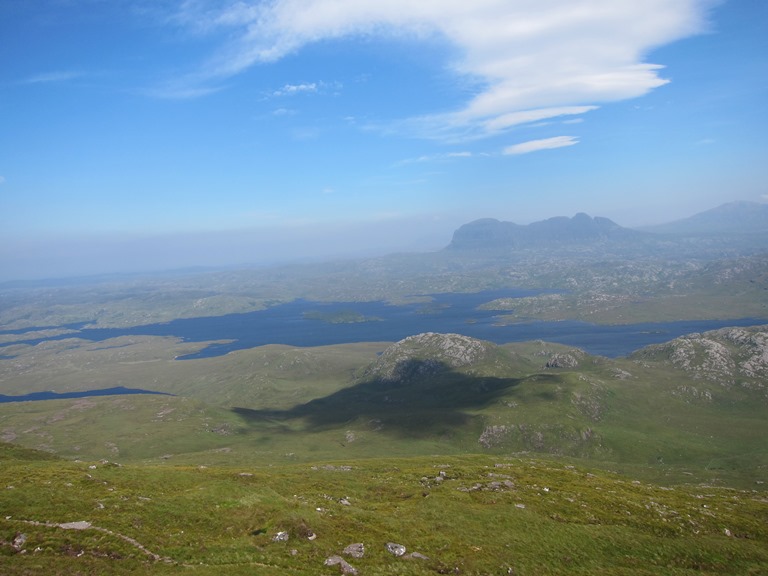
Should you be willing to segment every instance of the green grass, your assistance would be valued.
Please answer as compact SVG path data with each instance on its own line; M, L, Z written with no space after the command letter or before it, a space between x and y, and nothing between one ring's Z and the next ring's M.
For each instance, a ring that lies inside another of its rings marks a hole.
M356 541L366 544L365 558L348 560L364 574L508 573L527 574L758 574L768 566L768 502L759 494L722 488L679 486L669 489L551 460L482 456L392 458L233 468L122 466L3 457L0 473L0 507L5 512L0 522L0 570L5 574L173 573L181 564L194 574L300 574L337 573L323 566L324 559ZM428 556L429 560L397 559L383 549L390 540ZM83 520L108 531L79 531L29 524L27 520L56 524ZM129 536L170 563L155 560L117 535ZM19 533L27 534L23 555L9 544ZM290 532L288 542L271 541L278 531ZM314 541L305 538L310 530L318 536Z
M746 488L768 481L766 399L758 386L723 385L671 367L665 355L612 360L589 356L559 345L537 342L491 347L483 359L461 369L433 365L434 373L421 375L416 357L411 378L399 383L380 382L370 367L387 343L375 343L313 348L267 346L202 360L173 361L181 345L171 339L123 338L97 344L74 342L43 348L34 346L12 361L24 369L4 374L4 385L17 390L72 390L123 384L174 393L180 396L122 396L0 405L0 438L72 458L172 464L233 465L302 462L338 458L403 457L439 454L488 453L502 455L525 452L581 458L605 469L630 471L636 477L667 482L705 481ZM579 364L572 368L545 368L545 362L555 353L574 355Z

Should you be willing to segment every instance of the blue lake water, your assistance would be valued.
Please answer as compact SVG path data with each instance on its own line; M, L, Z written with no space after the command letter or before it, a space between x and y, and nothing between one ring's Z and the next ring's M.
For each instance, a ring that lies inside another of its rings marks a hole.
M77 392L58 393L50 391L32 393L24 395L13 396L0 394L0 403L35 401L61 399L74 399L88 397L122 395L144 394L165 395L171 394L146 390L121 387L114 387L111 388Z
M453 332L498 343L535 340L545 340L579 347L590 353L610 357L624 356L647 345L664 342L688 333L705 331L728 326L747 326L768 323L766 319L748 318L725 320L680 321L607 326L574 321L547 322L539 321L500 325L498 311L477 310L479 306L497 298L513 298L540 294L541 291L519 290L496 290L469 294L455 293L433 295L431 302L396 306L381 302L350 302L322 303L300 300L249 313L176 320L169 322L126 328L105 329L85 328L81 325L68 325L79 332L48 338L17 341L11 344L25 343L29 344L75 337L96 341L127 335L173 336L192 342L227 340L232 342L209 345L199 352L179 359L201 358L222 355L231 351L269 344L284 344L303 347L371 341L395 341L420 332ZM325 315L337 313L353 313L378 320L335 324L305 316L317 313Z

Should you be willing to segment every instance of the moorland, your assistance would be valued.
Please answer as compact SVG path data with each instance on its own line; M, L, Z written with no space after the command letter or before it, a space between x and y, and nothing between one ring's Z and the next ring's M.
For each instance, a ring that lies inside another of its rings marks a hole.
M608 220L580 215L521 226L489 219L465 225L443 251L320 264L9 283L0 285L0 394L10 398L36 392L82 393L81 397L0 403L0 570L5 574L102 574L187 572L197 574L763 574L768 570L768 412L768 231L762 205L729 205L656 230L630 231ZM317 330L358 322L378 326L386 318L326 306L332 302L375 302L414 307L423 315L451 313L439 294L526 291L476 303L499 326L544 321L585 321L598 326L700 320L723 321L722 328L669 338L611 358L570 345L542 340L495 342L461 333L418 330L402 338L303 346L272 343L211 356L183 359L222 342L143 333L141 326L269 310L300 299L311 304L305 319ZM89 329L132 329L100 340L83 337ZM126 388L155 394L120 394ZM87 393L119 388L108 396Z

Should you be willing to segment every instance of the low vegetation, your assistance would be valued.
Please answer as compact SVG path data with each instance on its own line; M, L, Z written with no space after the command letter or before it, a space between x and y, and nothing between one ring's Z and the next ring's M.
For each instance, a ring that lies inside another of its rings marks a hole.
M325 566L327 558L342 556L359 574L740 574L761 574L768 564L768 501L763 493L706 486L663 487L558 461L521 457L476 456L367 459L317 463L212 468L118 465L111 462L67 462L1 445L0 502L5 515L0 521L0 568L4 574L68 574L177 573L180 567L193 574L340 574L338 566ZM361 559L343 553L355 542L364 545ZM407 552L398 557L387 550L387 543L401 544Z

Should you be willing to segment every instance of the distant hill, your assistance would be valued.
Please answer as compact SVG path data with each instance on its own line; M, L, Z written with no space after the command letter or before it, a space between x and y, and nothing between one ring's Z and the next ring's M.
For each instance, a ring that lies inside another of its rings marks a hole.
M607 218L578 213L573 217L555 217L525 225L488 218L476 220L463 225L455 231L451 243L444 249L448 253L482 253L495 257L508 257L516 253L537 254L549 257L556 252L559 256L616 257L626 258L647 257L694 258L722 258L759 253L768 249L768 205L754 202L732 202L675 222L639 229L624 228Z
M699 213L687 218L664 224L642 228L643 231L661 234L672 234L684 236L699 235L768 233L768 204L753 202L740 201L727 203L715 208Z
M564 245L587 245L622 242L644 239L648 234L622 227L609 219L601 217L591 217L584 213L579 213L572 217L555 217L525 225L521 225L489 218L477 220L464 225L454 232L452 241L448 248L456 250L468 249L509 248L534 248Z

